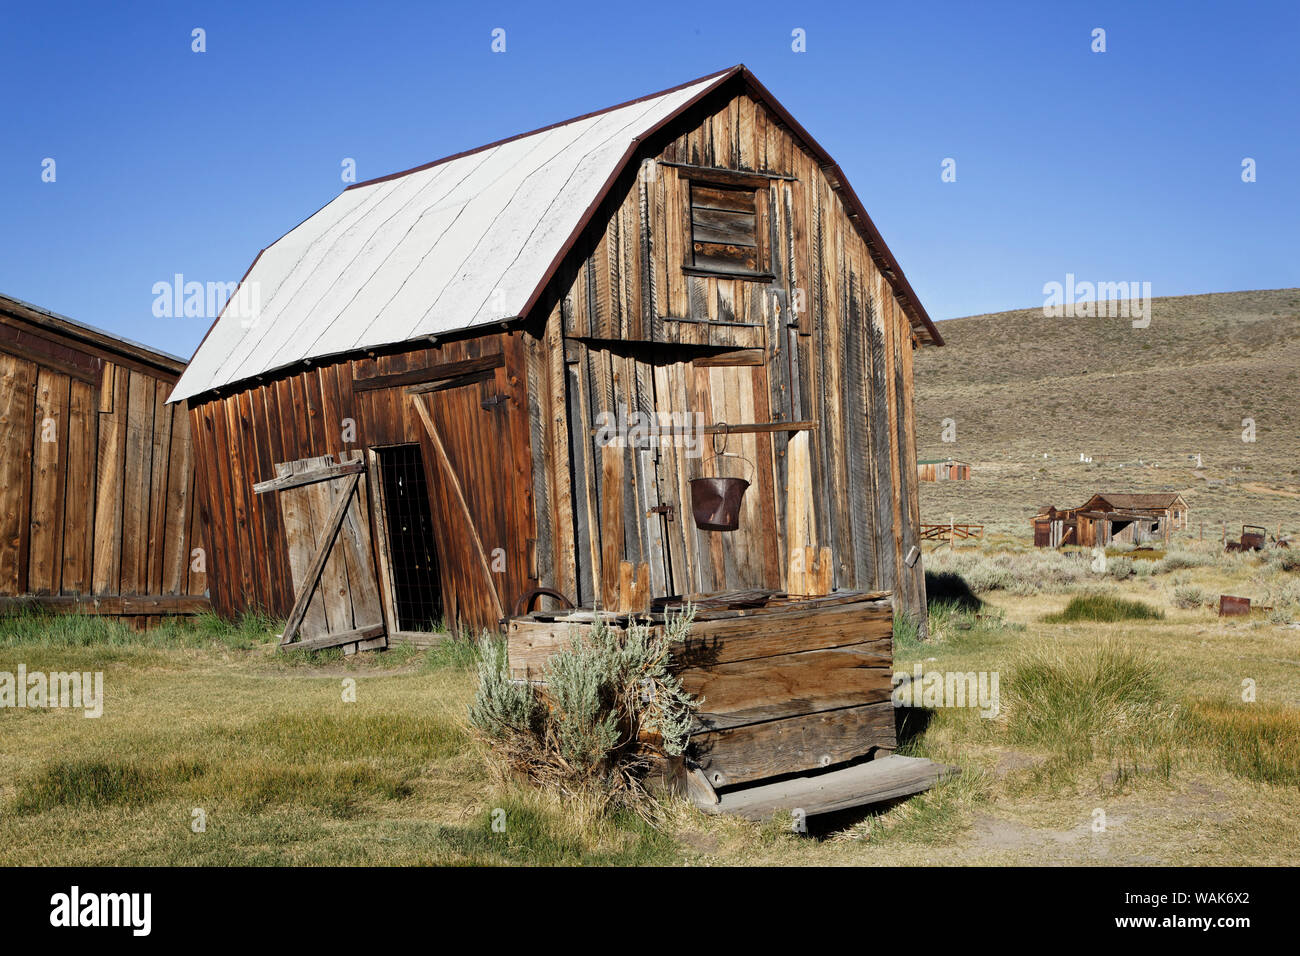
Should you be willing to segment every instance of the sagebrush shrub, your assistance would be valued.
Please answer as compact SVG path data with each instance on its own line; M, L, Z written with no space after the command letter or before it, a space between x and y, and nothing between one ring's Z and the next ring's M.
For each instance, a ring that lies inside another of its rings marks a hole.
M642 779L656 758L680 756L685 752L698 703L685 691L670 668L672 652L689 634L695 611L688 606L681 614L669 615L661 628L633 621L624 629L599 620L547 661L542 686L510 679L504 642L483 638L478 690L469 711L470 722L510 770L567 793L599 793L604 800L644 810L647 803Z

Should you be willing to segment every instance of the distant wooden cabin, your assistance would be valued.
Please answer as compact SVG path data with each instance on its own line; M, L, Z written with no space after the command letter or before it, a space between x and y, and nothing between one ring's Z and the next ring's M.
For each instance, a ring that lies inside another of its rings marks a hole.
M0 296L0 575L0 607L28 604L131 617L142 623L167 613L192 613L208 605L199 529L193 502L193 455L187 415L165 401L184 367L184 360L116 337L16 299Z
M1103 546L1113 543L1143 544L1157 539L1167 544L1173 532L1189 527L1188 505L1181 495L1174 493L1125 494L1095 495L1078 508L1059 510L1046 505L1033 519L1035 546L1056 547L1073 544L1086 547Z
M939 459L923 460L918 462L917 472L919 480L931 482L953 480L970 480L970 467L969 463L950 458L948 459Z
M943 341L839 167L743 66L658 94L350 188L262 252L194 357L170 398L187 402L196 444L214 606L225 616L255 607L302 622L303 639L359 647L387 637L416 639L440 620L496 629L546 587L578 605L649 607L651 599L756 589L800 593L892 591L896 606L924 616L924 579L917 544L912 352ZM691 478L748 479L734 531L702 530L694 519ZM647 436L647 422L678 429Z

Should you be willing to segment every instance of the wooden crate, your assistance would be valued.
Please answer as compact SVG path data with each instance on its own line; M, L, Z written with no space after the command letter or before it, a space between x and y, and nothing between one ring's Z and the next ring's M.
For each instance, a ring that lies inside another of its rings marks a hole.
M685 688L702 700L687 761L702 770L712 787L728 787L787 774L835 766L869 755L891 753L896 747L892 692L892 601L889 592L836 592L820 598L798 598L769 590L703 596L695 599L696 619L686 646L675 654L675 668ZM586 609L555 613L538 612L510 622L507 635L510 670L515 679L544 682L546 659L602 620L621 628L638 619L662 628L665 615L680 607L681 599L660 600L649 614L630 616Z

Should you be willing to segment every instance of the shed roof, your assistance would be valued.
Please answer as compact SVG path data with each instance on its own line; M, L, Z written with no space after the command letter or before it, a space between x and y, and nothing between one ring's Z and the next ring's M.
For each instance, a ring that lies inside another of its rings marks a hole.
M351 187L258 255L232 299L203 340L168 401L176 401L303 362L512 320L528 313L622 170L633 160L639 143L730 80L739 79L754 97L764 102L816 156L846 205L922 340L941 345L943 341L839 168L742 65L659 93Z
M1096 495L1093 500L1100 499L1108 503L1117 510L1161 510L1173 507L1175 503L1181 501L1181 495L1174 493L1118 493Z
M166 373L170 378L181 372L186 363L183 358L114 334L14 297L0 294L0 314L46 331L90 350L137 360ZM2 321L6 325L12 325L11 321Z

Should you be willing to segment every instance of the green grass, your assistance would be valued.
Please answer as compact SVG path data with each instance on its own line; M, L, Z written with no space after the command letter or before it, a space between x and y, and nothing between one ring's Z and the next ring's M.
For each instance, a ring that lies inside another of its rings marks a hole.
M115 805L138 807L158 801L182 784L202 778L209 769L205 762L173 757L162 762L111 759L64 759L51 762L18 784L14 810L21 814L31 814L62 807L93 808Z
M1099 622L1110 623L1125 621L1160 620L1164 617L1163 612L1144 603L1108 594L1088 594L1074 597L1062 611L1044 616L1042 620L1047 623Z
M480 657L478 641L468 634L455 637L450 637L429 648L425 656L425 665L429 670L444 669L469 671L477 667Z
M1108 624L1085 617L1068 627L1047 628L1041 618L1065 601L1050 591L1001 590L977 598L956 571L932 584L929 641L919 641L912 621L895 622L896 668L1001 672L1001 715L987 720L968 707L905 710L900 752L960 767L963 773L928 793L888 806L812 820L812 834L796 837L785 820L759 824L708 816L670 800L656 830L638 818L498 778L465 722L475 683L475 644L464 640L348 657L320 653L289 662L273 650L274 622L191 620L151 632L52 616L0 622L0 670L38 666L105 670L105 716L91 720L70 712L0 709L0 864L53 865L755 865L1025 863L1098 862L1091 854L1104 840L1112 863L1285 863L1300 838L1300 694L1294 682L1294 633L1264 620L1228 621L1189 612ZM1176 586L1252 594L1294 585L1295 575L1258 559L1229 564L1216 559L1165 581L1136 579L1106 585L1117 598L1169 601ZM1076 836L1099 805L1122 824L1105 837ZM1261 704L1238 701L1243 674L1257 680ZM1031 575L1040 557L1027 549L1014 555ZM206 813L206 832L191 831L194 810Z
M259 614L249 614L230 624L208 611L191 617L168 618L155 628L140 630L119 619L85 614L61 613L34 608L25 608L17 612L0 615L0 648L49 649L87 648L110 649L156 649L199 648L219 646L234 650L246 650L271 642L277 632L277 622Z
M1162 758L1167 754L1173 706L1166 695L1163 671L1153 660L1112 643L1102 643L1087 653L1066 654L1045 645L1025 656L1002 683L1001 698L1008 717L1008 736L1012 742L1046 749L1068 764L1081 764L1099 756L1106 758L1127 758L1163 749Z

